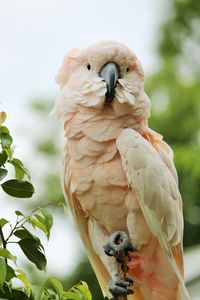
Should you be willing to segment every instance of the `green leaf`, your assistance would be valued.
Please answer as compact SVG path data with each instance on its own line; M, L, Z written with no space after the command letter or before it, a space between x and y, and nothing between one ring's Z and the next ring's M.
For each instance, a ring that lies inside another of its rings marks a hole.
M75 300L80 300L84 299L85 300L81 295L81 294L77 292L78 293L76 293L69 291L68 292L64 292L64 296L68 298L66 299Z
M6 281L10 281L12 278L16 277L16 275L14 269L8 265L6 265L7 269L6 276Z
M81 281L81 283L75 286L67 292L63 292L63 295L67 297L67 299L78 300L92 300L92 296L87 284L83 281Z
M15 230L14 235L17 237L21 239L28 238L36 240L38 245L42 244L41 243L39 238L35 236L29 231L24 227L21 229Z
M6 169L2 168L0 168L0 181L7 175L8 171Z
M90 291L86 282L82 281L81 282L81 283L75 287L80 291L81 291L86 298L88 300L92 300L92 296Z
M63 286L58 280L54 278L49 278L51 279L48 279L44 285L45 287L49 287L53 289L58 296L59 298L59 300L62 299L63 291Z
M8 285L4 285L3 289L5 290L1 291L0 292L0 299L13 300L30 300L30 299L23 291L16 289L12 288ZM39 299L42 300L44 299Z
M39 250L40 246L36 240L32 238L25 238L21 240L18 243L23 252L30 261L35 264L38 269L41 270L45 270L46 268L46 264L47 262L44 254Z
M6 112L2 111L1 113L0 111L0 122L1 126L5 121L7 116L6 113Z
M5 133L10 134L9 129L5 126L0 126L0 133Z
M42 208L39 208L39 209L43 215L45 219L45 223L47 231L47 237L49 240L50 232L50 231L53 225L53 218L51 214L46 210Z
M47 238L48 239L49 239L50 233L50 231L52 227L53 223L53 219L51 214L46 210L42 208L38 208L38 209L43 215L43 216L39 214L35 213L32 215L36 218L30 217L29 220L30 224L35 228L36 227L43 231L46 234Z
M36 236L34 235L24 227L21 229L15 230L14 235L19 238L22 239L28 238L29 239L34 239L36 244L38 248L38 249L42 249L44 252L44 248L42 244L41 243L40 239Z
M32 234L26 229L19 229L15 231L14 234L15 236L21 239L26 238L34 238Z
M30 182L26 181L22 181L14 179L12 179L5 182L1 185L2 189L8 194L14 197L24 198L28 198L32 196L34 192L34 188L32 184Z
M0 257L0 289L2 289L4 282L6 278L6 264L4 259Z
M0 248L0 256L11 260L15 263L16 263L17 257L11 254L10 251L4 248Z
M17 159L18 158L14 158L8 162L13 165L15 169L15 175L17 179L22 180L24 177L24 175L28 175L27 176L30 180L30 174L28 170L26 169L21 160Z
M47 234L47 230L45 224L42 222L41 222L34 218L29 218L29 221L34 228L36 227L40 229L46 234Z
M23 216L24 217L23 213L21 213L21 212L17 210L16 212L15 210L15 214L18 216Z
M43 223L45 222L44 216L43 218L41 215L40 215L36 213L34 215L38 220L39 221Z
M33 299L36 300L41 300L41 299L43 300L44 298L43 296L44 292L45 288L44 290L44 285L34 285L33 287L32 285L33 291Z
M22 167L21 169L21 166L14 165L11 161L10 162L14 167L15 171L15 175L16 179L21 180L24 178L25 173L23 169Z
M8 156L6 151L2 150L4 151L0 152L0 166L4 165L4 164L7 160Z
M45 287L46 282L45 284L39 285L32 285L32 295L34 300L48 300L53 299L57 300L62 299L62 300L66 300L68 299L61 297L63 298L58 298L58 296L52 289L48 288Z
M0 132L0 137L3 150L4 149L9 149L13 141L12 138L9 133L5 132Z
M7 149L5 149L6 152L9 159L12 159L13 153L13 149L11 148Z
M1 218L0 221L0 226L2 229L4 225L10 222L6 220L7 219Z
M26 293L29 298L31 294L31 284L29 280L26 276L26 275L23 271L19 270L16 270L17 278L23 282L24 284Z

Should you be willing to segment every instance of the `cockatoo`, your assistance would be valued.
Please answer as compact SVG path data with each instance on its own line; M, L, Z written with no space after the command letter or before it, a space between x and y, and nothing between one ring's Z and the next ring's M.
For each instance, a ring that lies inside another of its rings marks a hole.
M128 234L135 251L130 253L128 277L134 281L133 287L128 287L131 280L114 281L116 291L122 294L130 294L133 288L134 294L127 297L131 300L188 300L189 298L183 279L183 221L181 196L178 189L178 181L177 174L173 161L173 154L171 149L163 140L162 136L148 127L148 118L150 114L150 101L144 90L144 75L142 67L136 55L129 49L121 43L110 41L95 44L83 50L71 49L65 56L56 78L57 82L61 88L55 103L54 111L58 114L63 123L66 140L63 156L63 173L62 180L63 190L86 248L88 256L102 289L104 296L111 297L108 287L109 282L117 272L117 263L113 257L108 257L105 253L103 247L111 234L120 230Z

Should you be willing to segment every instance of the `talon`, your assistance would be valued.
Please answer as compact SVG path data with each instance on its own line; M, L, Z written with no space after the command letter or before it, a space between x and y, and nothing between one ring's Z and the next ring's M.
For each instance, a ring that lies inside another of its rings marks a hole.
M127 279L125 280L129 282L129 286L132 286L134 282L131 278L126 278Z
M123 257L128 255L128 252L133 252L134 250L134 249L128 236L126 232L121 231L117 231L109 237L108 242L105 244L104 249L105 253L109 256L114 256L118 263L123 263L124 259L125 258Z
M119 296L125 295L129 295L134 293L133 290L127 288L133 284L133 280L128 278L124 279L126 280L119 279L115 279L111 280L109 284L109 290L112 295L114 300L116 299L117 300Z
M105 245L104 245L103 249L104 247L104 251L108 256L112 256L114 255L110 252L111 250L111 249L108 244L108 243Z

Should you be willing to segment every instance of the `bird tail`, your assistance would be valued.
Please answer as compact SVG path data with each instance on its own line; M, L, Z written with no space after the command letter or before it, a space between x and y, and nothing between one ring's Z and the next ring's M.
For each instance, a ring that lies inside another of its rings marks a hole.
M179 268L178 269L178 264L176 258L177 257L172 256L168 256L169 261L179 281L178 286L177 292L177 296L176 300L190 300L190 297L186 288L184 281L183 274Z
M185 286L184 282L182 281L180 281L178 286L177 299L178 300L190 300L190 297Z

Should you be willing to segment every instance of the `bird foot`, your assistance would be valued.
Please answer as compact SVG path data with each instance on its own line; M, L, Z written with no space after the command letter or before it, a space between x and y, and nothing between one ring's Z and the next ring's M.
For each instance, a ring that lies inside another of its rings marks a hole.
M118 277L119 278L115 278L110 281L109 286L109 290L112 295L114 300L123 299L127 299L127 296L134 293L132 289L128 289L129 286L133 285L133 280L126 277L126 275L128 272L127 260L131 257L129 257L129 252L131 252L135 251L134 247L132 245L129 237L126 232L121 231L117 231L110 236L107 242L104 246L104 250L107 255L109 256L113 256L118 263L118 270L117 274L114 275Z
M132 252L136 250L134 248L132 245L129 237L126 232L121 231L117 231L110 236L107 242L104 246L104 250L107 255L110 256L114 256L114 257L118 263L124 263L125 257L128 256L128 252Z
M110 281L109 286L109 290L113 297L113 300L118 300L120 296L129 295L134 293L133 290L127 288L132 285L133 285L133 280L126 278L125 280L119 279L114 279Z

